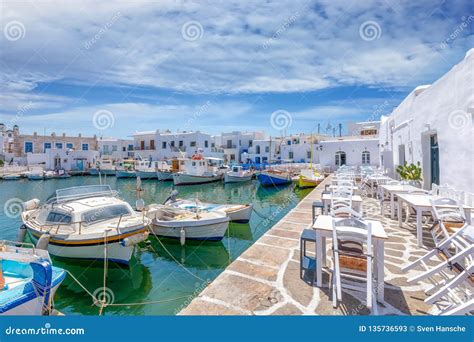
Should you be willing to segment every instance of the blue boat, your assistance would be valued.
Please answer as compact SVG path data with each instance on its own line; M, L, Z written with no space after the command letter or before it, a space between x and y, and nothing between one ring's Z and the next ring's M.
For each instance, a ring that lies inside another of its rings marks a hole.
M292 183L292 180L289 173L281 171L273 170L265 170L260 172L257 176L257 180L259 181L262 186L277 186L284 185Z
M0 256L1 260L0 277L0 287L4 286L0 292L0 315L49 315L52 311L51 303L56 291L67 274L60 268L52 266L51 260L47 251L35 248L17 247L18 243L9 241L0 240Z

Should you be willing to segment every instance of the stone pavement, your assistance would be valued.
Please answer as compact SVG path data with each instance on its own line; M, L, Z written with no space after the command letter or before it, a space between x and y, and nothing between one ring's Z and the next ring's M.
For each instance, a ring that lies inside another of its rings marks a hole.
M322 289L309 285L313 274L308 274L303 281L299 275L299 237L302 230L311 224L311 205L314 200L319 200L325 184L331 181L329 176L293 209L241 255L184 309L179 315L365 315L369 313L365 305L365 294L344 289L342 302L337 309L332 308L331 294L327 286L330 269L323 269L323 285ZM404 228L398 227L398 221L381 216L378 201L364 197L363 206L364 217L381 221L389 237L385 244L385 303L377 305L377 314L382 315L420 315L432 313L433 307L424 303L426 296L423 290L428 284L408 284L407 279L415 275L418 271L401 272L401 266L424 254L427 250L417 247L415 226L405 224ZM428 245L432 242L429 232L425 229L424 242ZM330 250L331 246L328 240L328 263L329 267L332 258ZM314 250L314 245L308 244L308 250Z

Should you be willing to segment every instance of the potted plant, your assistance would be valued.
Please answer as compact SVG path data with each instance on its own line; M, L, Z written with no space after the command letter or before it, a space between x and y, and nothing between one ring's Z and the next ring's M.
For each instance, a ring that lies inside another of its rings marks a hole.
M399 165L396 170L402 180L407 181L408 181L409 184L414 186L421 187L422 175L422 169L419 161L415 164L413 163L409 164L405 163L405 165Z

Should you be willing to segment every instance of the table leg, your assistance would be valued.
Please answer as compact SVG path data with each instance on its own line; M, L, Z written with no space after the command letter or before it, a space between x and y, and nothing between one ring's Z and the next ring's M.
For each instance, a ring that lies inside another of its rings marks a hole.
M330 214L328 212L328 200L324 200L324 214L326 215Z
M421 247L422 247L423 243L422 230L422 210L419 208L415 208L416 212L416 226L417 234L418 246Z
M391 219L395 219L395 204L394 195L395 197L394 193L391 193L390 196L390 201L391 215Z
M399 227L403 227L403 224L402 209L403 202L399 197L398 202L398 217Z
M316 231L316 269L317 275L316 273L317 281L317 287L321 287L322 285L322 264L323 254L322 241L322 237L320 232Z
M382 201L380 202L381 206L381 215L384 216L384 210L383 199L385 195L384 194L384 190L382 187L381 190Z
M464 208L464 213L466 217L466 222L467 220L468 225L472 225L472 221L471 210L472 209Z
M380 303L384 303L384 239L377 239L375 247L376 257L376 274L377 284L376 282L377 290L377 301Z
M322 267L327 267L327 250L326 241L326 237L322 236L321 238L322 244L322 252L323 250L322 259Z

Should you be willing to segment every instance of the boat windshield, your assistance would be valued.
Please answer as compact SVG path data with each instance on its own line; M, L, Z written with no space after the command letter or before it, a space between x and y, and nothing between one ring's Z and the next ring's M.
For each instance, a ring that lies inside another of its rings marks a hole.
M56 201L69 200L80 198L95 196L111 196L115 195L109 185L90 185L86 186L80 186L62 189L58 189L50 198L54 198Z
M109 220L114 218L118 218L121 216L126 216L131 214L129 209L126 205L120 204L118 205L114 205L102 207L92 210L90 210L82 214L82 222L86 225L90 225L102 221Z
M240 168L238 166L234 166L232 169L233 172L239 172Z

